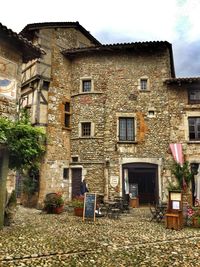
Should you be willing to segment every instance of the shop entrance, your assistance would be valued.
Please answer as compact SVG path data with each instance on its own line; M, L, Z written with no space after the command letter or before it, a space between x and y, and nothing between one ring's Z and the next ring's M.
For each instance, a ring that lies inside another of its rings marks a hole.
M132 184L136 184L138 188L139 202L141 204L155 203L158 202L159 195L158 192L158 165L154 164L144 163L131 163L127 164L123 164L123 192L124 196L127 193L125 187L126 187L125 183L128 181L129 187L130 189ZM125 176L129 176L125 178Z

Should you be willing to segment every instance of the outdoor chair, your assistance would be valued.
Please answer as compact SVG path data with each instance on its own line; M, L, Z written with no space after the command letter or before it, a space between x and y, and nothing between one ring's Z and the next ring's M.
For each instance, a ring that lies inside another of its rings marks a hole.
M150 205L149 207L151 215L151 217L150 222L154 220L154 221L159 222L161 222L164 217L165 213L165 206L161 205L156 205L152 207Z
M153 220L157 221L157 213L156 208L154 205L153 207L149 206L151 217L150 222L155 221Z

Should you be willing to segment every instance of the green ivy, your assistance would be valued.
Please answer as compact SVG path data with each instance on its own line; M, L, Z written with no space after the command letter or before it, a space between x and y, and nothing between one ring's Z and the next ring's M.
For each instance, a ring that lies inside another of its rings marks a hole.
M31 126L31 125L25 116L22 116L22 118L16 122L10 120L5 118L0 118L0 143L3 143L7 145L9 153L9 169L17 169L19 170L28 169L33 166L39 162L42 156L45 151L45 134L43 130L39 128Z
M178 184L179 188L182 188L183 186L183 179L184 179L187 186L188 186L194 174L192 172L190 168L189 161L188 163L187 161L183 163L183 165L178 164L180 163L175 162L172 167L172 173L177 179Z

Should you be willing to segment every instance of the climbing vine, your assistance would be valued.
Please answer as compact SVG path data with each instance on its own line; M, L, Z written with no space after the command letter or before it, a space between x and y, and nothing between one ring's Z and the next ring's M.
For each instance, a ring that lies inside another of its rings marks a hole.
M45 134L42 129L32 126L28 120L26 116L22 116L22 118L14 122L8 119L4 118L0 118L0 143L3 143L7 145L9 153L9 168L17 170L29 170L33 166L38 164L42 156L45 151Z

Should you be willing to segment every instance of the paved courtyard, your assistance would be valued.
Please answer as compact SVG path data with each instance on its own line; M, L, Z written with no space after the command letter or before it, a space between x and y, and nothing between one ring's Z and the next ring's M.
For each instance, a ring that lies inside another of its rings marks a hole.
M65 212L59 215L47 214L35 209L29 209L19 206L14 223L9 227L5 227L0 233L0 266L4 266L8 267L15 266L53 266L51 267L62 266L106 267L156 266L196 266L200 266L200 229L189 228L187 227L180 231L165 229L164 223L149 222L150 214L148 208L133 209L129 215L122 215L119 219L97 218L95 223L88 221L82 222L82 218L73 216L71 212Z

